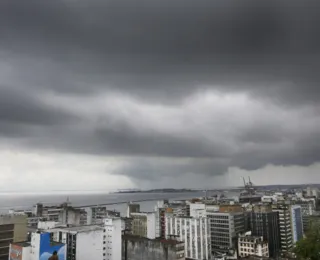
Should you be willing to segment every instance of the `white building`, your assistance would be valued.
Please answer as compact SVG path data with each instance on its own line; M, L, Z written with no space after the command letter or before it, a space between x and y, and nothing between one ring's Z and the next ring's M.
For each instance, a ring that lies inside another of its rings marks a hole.
M132 230L132 234L135 235L149 238L150 239L155 239L158 232L157 231L157 220L156 213L154 212L141 212L137 213L131 213L132 223L132 227L131 225Z
M106 260L105 253L104 232L104 227L102 226L90 225L92 226L87 226L65 227L56 228L46 231L52 233L52 239L53 241L65 243L67 247L66 253L67 259L76 260L85 260L89 259Z
M104 232L104 238L103 242L104 246L104 260L121 260L122 244L122 234L123 224L121 219L119 218L113 218L115 219L109 218L111 219L105 219L104 222L105 227ZM89 259L93 259L95 258L91 258Z
M210 245L210 238L209 227L207 218L200 218L178 217L166 217L166 232L165 232L167 239L175 235L179 241L184 241L185 245L185 257L189 258L202 260L211 258Z
M268 257L269 257L269 255L268 242L263 240L263 237L255 236L251 236L251 232L246 233L248 234L243 235L239 235L238 242L238 246L239 256L241 257L245 257L253 255L253 256Z
M205 217L206 215L206 205L203 203L190 203L190 217L196 217L194 218Z

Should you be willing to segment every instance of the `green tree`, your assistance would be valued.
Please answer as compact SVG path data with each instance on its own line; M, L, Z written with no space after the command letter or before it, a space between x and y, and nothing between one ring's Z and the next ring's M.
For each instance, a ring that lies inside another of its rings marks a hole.
M319 223L315 223L311 225L311 227L307 233L305 238L302 239L297 242L293 250L294 253L297 257L297 259L302 260L319 260L320 258L320 225Z

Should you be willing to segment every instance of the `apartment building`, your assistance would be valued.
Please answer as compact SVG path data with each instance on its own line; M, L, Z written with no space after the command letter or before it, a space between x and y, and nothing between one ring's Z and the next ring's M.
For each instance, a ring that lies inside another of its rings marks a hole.
M239 257L257 256L262 257L269 257L269 251L268 242L264 240L262 236L252 236L250 231L246 234L240 234L238 238L238 247Z
M156 221L156 213L154 212L141 212L137 213L132 213L130 214L131 218L131 231L133 235L141 236L142 237L146 237L150 239L155 239L156 237L157 224Z
M227 213L207 211L207 216L209 220L210 231L211 243L211 250L212 254L220 253L224 253L233 254L236 252L237 244L237 235L244 232L245 225L244 220L244 214L241 212L231 212Z
M262 236L264 240L268 241L269 251L269 257L279 257L281 249L280 237L279 212L273 212L271 206L261 206L259 205L254 207L252 211L248 213L249 227L251 231L253 236Z
M166 238L169 239L172 237L176 237L176 239L180 241L184 241L185 245L185 257L187 258L203 260L207 260L211 258L210 243L210 235L208 222L207 218L176 217L173 216L166 216Z
M122 260L139 260L143 259L162 260L185 260L185 246L184 242L171 239L150 239L143 237L124 234L122 237Z
M1 215L0 218L0 260L8 260L9 258L10 244L16 242L25 241L27 237L27 216L25 215L13 215L9 214L11 215Z

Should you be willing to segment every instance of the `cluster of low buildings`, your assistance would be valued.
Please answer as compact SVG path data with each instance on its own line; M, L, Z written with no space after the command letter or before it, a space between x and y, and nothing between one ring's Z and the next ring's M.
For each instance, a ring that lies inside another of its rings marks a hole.
M151 212L141 212L139 204L128 203L126 216L120 216L120 212L108 211L106 207L74 208L68 202L55 207L38 204L31 210L21 211L12 210L6 215L0 216L0 260L48 260L51 256L56 254L60 260L153 260L183 260L187 259L202 260L249 259L294 259L292 249L298 240L302 239L312 220L320 221L320 217L316 213L317 192L309 189L303 193L299 191L274 192L266 195L261 195L259 201L256 193L252 190L253 186L248 184L246 194L239 199L230 199L214 196L181 201L159 201Z

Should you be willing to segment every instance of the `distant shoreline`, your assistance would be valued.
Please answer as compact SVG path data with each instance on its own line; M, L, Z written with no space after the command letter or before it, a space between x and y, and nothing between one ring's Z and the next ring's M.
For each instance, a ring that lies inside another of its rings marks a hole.
M183 189L152 189L150 190L130 190L122 191L112 192L115 193L148 193L171 193L188 192L198 192L202 190Z

